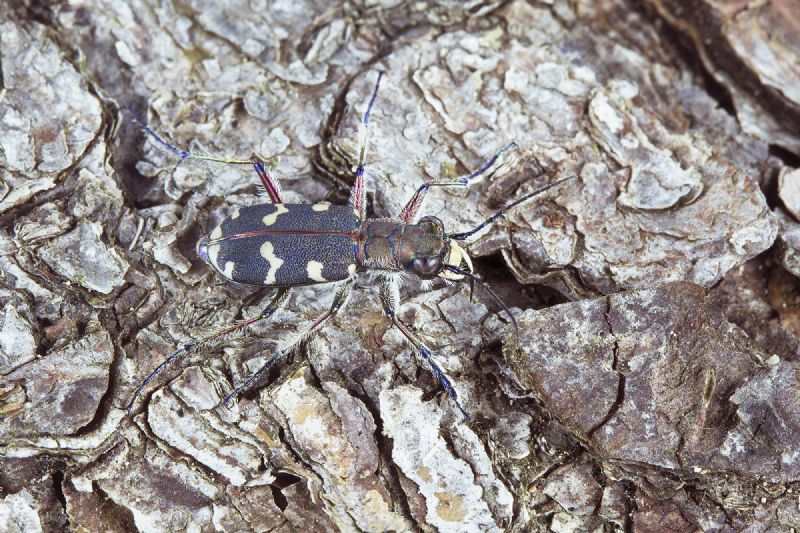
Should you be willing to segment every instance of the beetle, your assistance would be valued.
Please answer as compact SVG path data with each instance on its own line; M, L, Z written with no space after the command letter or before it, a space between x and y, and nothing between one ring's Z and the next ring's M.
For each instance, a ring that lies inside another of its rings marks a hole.
M416 191L396 218L367 218L364 180L364 163L369 131L369 121L383 75L380 71L361 124L358 163L348 205L284 203L277 180L269 174L263 161L255 156L250 159L227 159L178 149L161 138L132 110L128 109L142 128L162 146L184 159L203 159L224 163L253 165L271 202L237 209L197 243L196 253L211 268L231 282L276 288L277 292L263 311L256 316L184 344L155 368L136 389L127 407L129 412L141 391L165 368L180 356L202 344L272 316L286 300L292 287L331 283L337 283L333 301L329 309L309 325L304 336L311 334L343 308L349 297L358 274L367 271L378 272L380 280L380 299L384 314L429 365L431 371L464 417L468 417L450 380L429 349L412 329L397 316L399 273L409 273L424 281L439 278L450 281L468 280L471 285L478 284L508 313L518 339L518 328L513 315L498 296L474 272L470 257L460 244L493 223L510 209L576 176L561 178L520 197L468 232L448 233L441 220L434 216L424 216L415 223L414 219L431 187L465 187L488 171L504 153L518 146L512 142L494 155L477 171L461 178L424 182ZM293 348L293 344L271 355L261 367L226 396L225 405L254 382L279 358Z

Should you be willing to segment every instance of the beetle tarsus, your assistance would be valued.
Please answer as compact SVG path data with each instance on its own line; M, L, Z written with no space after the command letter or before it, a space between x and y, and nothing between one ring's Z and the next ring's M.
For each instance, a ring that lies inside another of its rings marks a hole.
M239 385L230 393L226 396L222 403L227 407L230 407L231 401L245 390L254 382L262 376L272 365L279 358L288 350L280 350L269 357L265 363L255 372L248 377L244 382Z
M449 379L441 368L433 359L430 351L426 346L421 346L420 353L423 358L427 360L431 367L431 371L438 380L466 421L471 419L459 401L457 393Z

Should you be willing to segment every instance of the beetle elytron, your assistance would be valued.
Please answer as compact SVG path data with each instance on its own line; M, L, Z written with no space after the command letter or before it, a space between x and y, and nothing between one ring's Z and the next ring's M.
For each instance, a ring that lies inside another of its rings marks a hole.
M202 344L271 316L286 300L291 287L336 282L337 286L333 302L328 311L311 323L305 334L310 334L341 310L347 301L359 272L376 271L380 273L380 299L385 315L428 364L432 372L463 415L467 416L448 377L416 334L396 316L398 273L409 272L424 280L439 278L477 283L508 313L516 330L517 326L513 316L499 298L474 274L469 256L459 244L492 223L511 208L575 176L560 179L521 197L471 230L461 233L447 233L442 222L436 217L426 216L412 223L430 187L464 187L487 171L504 152L516 147L515 143L509 144L485 163L478 171L462 178L423 182L396 218L367 218L365 190L363 176L370 115L384 72L380 72L361 124L359 157L350 205L310 204L284 204L277 181L267 173L264 163L257 157L247 160L227 159L179 150L161 139L133 113L142 128L166 148L183 158L202 159L235 164L253 164L272 203L240 208L197 243L197 254L210 266L228 280L240 283L278 288L277 292L262 313L242 322L185 344L156 367L136 390L128 406L129 412L142 389L176 358ZM280 357L292 349L292 345L276 352L254 373L230 393L223 402L228 402L257 379Z

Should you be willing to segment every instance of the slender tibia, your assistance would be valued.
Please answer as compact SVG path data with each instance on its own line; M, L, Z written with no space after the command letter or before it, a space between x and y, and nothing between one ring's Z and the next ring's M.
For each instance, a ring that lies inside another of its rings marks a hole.
M252 159L254 167L269 197L274 204L279 204L283 203L279 182L268 173L264 162L262 159L255 155L250 159Z

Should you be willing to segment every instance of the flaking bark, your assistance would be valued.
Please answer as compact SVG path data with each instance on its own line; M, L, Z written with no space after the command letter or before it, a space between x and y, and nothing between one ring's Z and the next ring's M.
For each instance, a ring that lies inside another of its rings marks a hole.
M800 527L795 494L800 476L800 415L795 402L800 310L795 297L800 273L797 62L800 9L792 2L739 3L662 1L365 2L96 0L82 3L4 3L0 11L0 529L11 531L532 531L771 531ZM281 345L327 308L334 293L325 286L298 288L276 316L183 357L145 390L129 417L125 408L139 382L179 344L260 312L274 294L220 281L194 253L195 242L238 207L262 202L252 168L180 159L142 132L121 109L130 105L160 135L184 149L241 158L258 154L281 181L286 202L346 201L358 155L360 123L379 69L387 72L373 111L366 169L370 209L377 216L395 216L422 181L470 173L512 140L520 145L469 190L432 190L421 213L439 216L449 230L466 230L535 187L572 174L575 179L508 214L469 247L479 271L514 310L522 334L517 346L505 315L479 290L473 301L465 284L423 286L411 279L402 292L401 316L423 337L449 375L471 419L467 423L382 313L375 284L363 275L348 308L228 408L219 402Z

